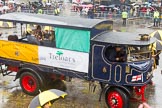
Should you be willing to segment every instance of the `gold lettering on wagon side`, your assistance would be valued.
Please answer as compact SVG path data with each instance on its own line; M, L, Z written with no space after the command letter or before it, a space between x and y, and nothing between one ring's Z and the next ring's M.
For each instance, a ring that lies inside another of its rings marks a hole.
M108 72L107 71L106 67L103 67L102 72L104 73Z

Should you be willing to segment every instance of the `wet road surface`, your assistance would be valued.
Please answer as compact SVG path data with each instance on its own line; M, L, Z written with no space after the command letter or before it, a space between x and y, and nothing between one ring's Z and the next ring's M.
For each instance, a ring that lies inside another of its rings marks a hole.
M100 103L98 100L99 100L100 87L98 83L96 83L97 86L95 92L92 92L92 90L89 90L89 84L87 81L74 78L71 82L66 82L67 86L67 91L68 95L65 99L61 99L57 101L54 103L52 108L107 108L107 105L105 104L104 95L102 95L102 99ZM4 76L0 75L0 108L26 108L33 97L34 96L29 96L23 93L22 92L19 86L19 81L13 82L14 78L13 76L2 77ZM147 99L147 103L153 108L161 108L162 104L161 100L162 98L162 77L161 73L162 67L162 59L160 59L160 64L154 72L154 79L153 77L154 86L150 85L147 86L145 95ZM134 22L129 21L127 26L126 27L120 26L122 22L119 20L114 23L114 30L124 32L128 31L131 32L135 32L140 34L142 33L146 33L148 34L155 30L146 27L150 26L150 23L147 23L143 20L132 21ZM137 108L140 103L141 102L130 102L130 108ZM159 56L162 58L162 55ZM4 31L7 32L8 30Z

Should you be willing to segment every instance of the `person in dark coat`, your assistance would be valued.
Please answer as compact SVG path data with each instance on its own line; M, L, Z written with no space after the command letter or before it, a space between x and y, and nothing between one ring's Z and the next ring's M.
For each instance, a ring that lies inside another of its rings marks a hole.
M156 50L158 51L154 51L155 63L157 67L159 65L159 61L160 57L159 56L161 52L160 50Z
M93 19L93 10L91 9L89 9L87 14L88 16L88 18Z
M111 61L112 62L122 62L126 61L126 53L124 51L122 47L117 46L115 47L109 47L106 52L107 59Z

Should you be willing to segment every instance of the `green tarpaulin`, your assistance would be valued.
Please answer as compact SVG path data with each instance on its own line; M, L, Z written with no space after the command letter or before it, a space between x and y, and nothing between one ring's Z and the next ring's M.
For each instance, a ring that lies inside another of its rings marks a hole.
M56 43L56 47L59 48L67 49L72 50L84 52L89 52L90 48L90 31L78 30L71 29L61 28L55 28Z

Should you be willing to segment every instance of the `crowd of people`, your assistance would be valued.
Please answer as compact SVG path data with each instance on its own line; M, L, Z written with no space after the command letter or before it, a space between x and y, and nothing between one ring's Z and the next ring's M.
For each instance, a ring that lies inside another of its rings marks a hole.
M155 27L159 27L160 25L162 13L162 8L155 8L155 9L152 13L152 17L151 15L150 19L153 19L154 24L152 25ZM127 18L131 17L128 15L131 13L127 13L129 12L125 9L123 9L121 16L123 20L123 26L126 26L126 22ZM150 12L149 7L147 11L149 11L144 14L149 15L150 15ZM131 14L132 16L134 15L132 14ZM139 15L139 17L140 17L140 16Z
M75 11L80 14L81 17L92 18L90 19L97 18L114 19L120 18L123 19L123 26L126 26L127 18L140 17L148 19L150 19L151 23L152 21L154 22L153 26L158 27L160 26L162 10L161 7L153 7L145 5L145 6L140 5L138 6L122 5L118 5L112 8L108 7L104 6L106 7L102 6L95 5L92 7L83 7L79 6L77 7L76 5L75 9L73 6L74 11Z
M93 5L89 5L92 7L75 7L76 14L78 14L82 17L93 19L94 18L99 18L112 19L119 18L123 19L123 26L126 26L127 18L136 17L143 17L148 18L152 20L153 18L154 25L152 25L157 27L160 26L162 9L158 7L151 7L147 6L143 7L139 5L138 7L127 5L116 5L116 6L112 8L105 6L100 6L95 4ZM26 12L26 10L31 13L44 14L60 15L64 11L65 7L64 3L60 3L56 2L52 4L53 3L49 3L51 4L43 2L37 3L40 5L34 5L36 4L30 2L26 4L16 4L16 3L11 6L9 6L13 8L10 10L3 10L1 13L1 14L9 12L17 11L18 12ZM70 9L69 11L71 11Z
M30 1L27 3L13 3L11 4L10 2L10 4L6 2L6 3L0 6L1 10L0 8L0 14L3 14L13 12L24 12L28 11L30 13L35 13L44 14L48 14L47 11L47 9L49 13L50 11L50 14L59 15L64 6L63 7L63 3L56 2L54 3L47 3L42 1L36 2L30 2Z

